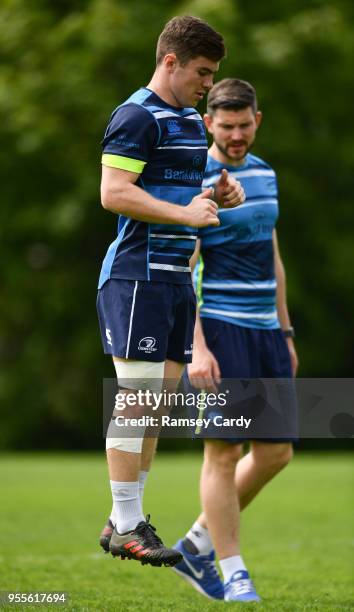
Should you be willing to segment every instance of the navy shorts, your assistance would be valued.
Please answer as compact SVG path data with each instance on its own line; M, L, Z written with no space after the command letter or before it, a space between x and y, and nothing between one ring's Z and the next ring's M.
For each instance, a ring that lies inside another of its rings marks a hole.
M97 303L98 316L104 352L118 357L142 361L162 362L167 359L182 363L188 363L192 361L193 338L196 308L196 300L193 286L188 284L178 284L149 281L135 281L116 279L109 279L98 292Z
M292 378L291 362L287 344L281 329L274 329L268 330L244 327L211 318L201 317L203 330L207 345L219 363L222 378Z
M227 404L221 411L224 417L236 417L241 414L252 418L253 433L242 432L242 437L238 437L232 430L227 432L225 436L220 435L220 428L211 429L206 437L221 439L231 443L242 443L247 440L256 440L273 443L289 442L298 440L297 407L289 350L281 329L268 330L244 327L211 318L203 317L202 322L203 330L207 345L217 360L220 368L222 381L218 391L229 393ZM185 370L184 377L184 388L191 392L192 388ZM276 402L265 400L269 395L269 390L276 393ZM217 416L218 408L205 411L205 416ZM267 382L261 379L274 379ZM258 379L253 382L246 379Z

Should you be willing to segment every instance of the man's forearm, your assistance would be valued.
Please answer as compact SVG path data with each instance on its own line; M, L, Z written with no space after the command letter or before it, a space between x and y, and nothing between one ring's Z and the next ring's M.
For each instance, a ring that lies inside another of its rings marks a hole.
M139 221L150 223L177 224L186 224L184 207L174 204L156 199L145 191L134 184L128 184L120 188L116 187L108 189L102 190L101 197L103 207L111 212L129 217Z
M290 317L288 312L286 294L286 281L285 272L282 262L277 262L276 270L277 288L276 301L277 299L277 311L280 324L282 329L288 329L291 325Z
M194 350L199 350L201 351L207 349L207 346L204 335L199 312L199 308L197 308L195 325L194 332L193 346Z

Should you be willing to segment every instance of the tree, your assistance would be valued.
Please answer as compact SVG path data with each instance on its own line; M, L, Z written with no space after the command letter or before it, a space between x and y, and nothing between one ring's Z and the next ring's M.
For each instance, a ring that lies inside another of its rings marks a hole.
M87 447L101 444L101 377L114 374L109 361L102 356L94 306L98 271L107 246L114 237L116 220L99 206L100 142L111 111L136 88L146 83L153 70L156 39L165 22L172 16L168 1L123 3L113 0L40 1L34 4L19 0L4 0L0 9L0 130L1 136L0 165L2 192L1 221L2 290L0 300L0 349L1 353L0 398L3 413L0 446L33 447L69 445ZM200 15L225 34L229 58L221 64L220 77L237 76L255 83L266 119L257 140L257 152L268 160L278 172L281 197L280 242L287 269L290 307L297 330L303 376L346 376L352 371L354 326L352 315L352 228L351 183L354 149L349 103L353 89L351 59L353 54L352 7L349 2L301 1L260 3L199 0L174 6L175 13Z

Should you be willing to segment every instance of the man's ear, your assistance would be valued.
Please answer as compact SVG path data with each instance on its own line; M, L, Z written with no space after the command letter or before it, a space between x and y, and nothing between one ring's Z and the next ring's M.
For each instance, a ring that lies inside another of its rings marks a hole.
M257 111L255 115L255 119L257 128L257 130L260 125L262 121L263 116L261 111Z
M213 134L212 128L213 120L212 116L206 113L205 115L204 113L203 120L205 125L209 133Z
M164 57L163 62L165 66L170 73L173 73L176 67L177 63L177 57L175 53L172 52L167 54Z

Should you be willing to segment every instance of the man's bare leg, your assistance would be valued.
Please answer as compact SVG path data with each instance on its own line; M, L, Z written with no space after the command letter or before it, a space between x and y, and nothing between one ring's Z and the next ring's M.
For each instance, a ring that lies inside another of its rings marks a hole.
M144 464L150 465L154 451L155 445L147 443L143 449L145 427L137 428L132 427L131 437L127 437L129 430L125 427L121 437L108 437L106 442L108 467L113 501L113 505L110 520L116 526L118 533L124 533L135 528L138 524L144 521L141 499L147 472L142 473L142 460L144 456ZM130 397L146 384L146 379L151 378L152 388L161 389L164 369L164 363L156 363L142 362L113 357L118 380L121 386L120 395L129 394ZM145 406L138 399L133 407L129 402L125 408L124 418L134 418L145 415Z
M246 567L240 554L240 543L239 539L240 527L240 515L238 498L234 483L234 477L236 465L241 453L241 445L228 443L220 440L206 440L204 447L204 459L201 477L201 499L204 512L206 530L197 521L183 540L177 543L176 548L185 555L183 563L175 568L199 590L208 596L218 599L224 598L224 587L214 565L213 547L218 556L225 583L228 587L228 598L230 598L230 589L234 592L236 588L234 581L238 580L237 588L243 589L247 588L249 597L253 600L258 600L258 596L253 590ZM228 585L232 583L232 588Z
M166 359L164 371L164 379L168 384L168 390L174 393L176 389L183 372L185 365ZM149 437L144 438L142 449L140 470L148 472L150 470L157 446L158 436L149 438Z
M220 559L240 554L239 541L239 505L236 490L233 483L236 465L241 453L241 445L235 445L216 440L215 441L207 440L205 443L204 460L201 477L201 498L205 516L204 526L208 525L208 529L216 551Z
M136 453L115 449L107 449L107 457L110 480L117 482L138 482L140 501L142 506L142 501L145 482L153 460L157 445L157 436L155 437L147 437L143 439L141 453ZM170 360L166 360L164 368L164 379L166 380L169 391L174 392L184 369L184 365ZM111 521L115 524L114 511L112 508Z
M293 455L292 443L279 443L257 442L252 442L250 451L237 462L234 479L235 485L239 500L239 504L241 512L247 506L268 482L288 464ZM203 528L207 528L207 523L204 511L198 517L197 521Z
M141 463L140 468L142 471L149 472L153 461L157 446L157 442L158 438L144 438L142 449L141 459Z
M234 445L220 441L207 440L205 444L204 461L201 476L201 494L203 511L183 540L178 542L176 546L185 556L185 561L176 566L177 570L207 595L216 598L222 598L216 575L209 572L210 562L213 558L213 547L218 555L224 578L226 601L246 597L247 600L260 601L252 583L240 553L240 512L272 477L282 469L291 458L292 449L290 444L278 444L254 442L249 453L239 460L242 445ZM195 582L196 572L202 568L206 578L204 582L202 577ZM194 573L189 569L194 567Z
M279 443L257 442L255 441L251 443L250 452L245 455L238 463L236 467L235 480L235 486L238 494L240 505L241 511L248 505L267 483L287 465L292 458L293 454L292 443Z
M138 477L139 481L139 490L141 503L143 504L143 497L145 484L156 452L158 440L158 432L154 430L154 437L145 437L143 441L141 457L140 468ZM168 381L168 391L175 392L179 381L184 369L185 365L166 359L164 373L164 380ZM165 389L165 383L163 387Z
M142 505L142 492L149 469L151 465L156 447L156 438L144 437L147 432L144 427L139 438L107 438L107 455L113 502L113 508L112 515L116 523L113 530L113 519L107 524L100 537L101 546L116 556L132 558L153 565L160 565L172 566L182 560L182 555L174 549L166 548L149 524L149 519L143 516ZM133 378L130 373L135 370L135 379L146 379L147 368L136 361L135 365L124 363L122 368L116 365L118 380L124 385L125 379ZM168 376L182 375L183 365L170 363L165 370ZM137 402L130 411L130 416L137 417L142 406ZM161 388L161 376L156 378L157 385L152 381L152 389ZM128 388L125 392L135 392ZM144 474L143 483L140 479ZM155 364L159 367L163 364Z
M115 481L120 481L131 482L137 480L141 463L141 454L139 453L128 452L115 449L107 449L107 460L110 480Z

